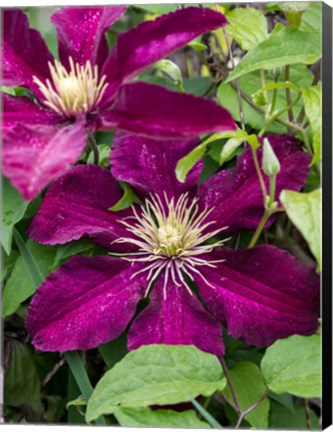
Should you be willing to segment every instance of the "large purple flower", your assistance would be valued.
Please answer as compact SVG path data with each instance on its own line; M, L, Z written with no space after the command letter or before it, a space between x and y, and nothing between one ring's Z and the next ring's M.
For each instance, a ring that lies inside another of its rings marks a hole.
M115 46L109 54L105 32L126 11L124 6L90 7L64 8L52 15L51 20L56 27L59 47L59 61L53 58L39 32L30 28L26 15L19 10L5 10L3 14L3 42L2 46L3 86L24 86L30 91L34 98L3 95L4 122L3 172L27 199L32 199L49 181L63 173L70 164L76 162L85 147L89 135L98 130L121 129L156 138L176 138L235 128L235 124L228 112L213 102L195 96L169 91L162 87L141 82L129 83L131 79L147 67L203 33L227 24L224 16L210 9L190 7L142 24L131 30L118 36Z
M205 351L220 355L224 352L221 329L221 322L227 327L229 334L251 345L269 345L278 338L283 338L295 333L308 335L316 331L319 300L319 279L315 271L298 262L290 253L272 246L264 245L246 250L232 250L223 246L223 233L256 228L263 213L261 191L250 151L246 149L234 168L217 173L198 188L197 184L203 165L201 160L191 171L184 184L177 182L174 172L177 161L197 145L197 141L155 141L123 133L116 135L111 155L112 173L98 166L76 166L55 182L48 191L40 209L28 231L33 240L46 244L64 243L87 235L99 244L109 248L112 256L74 257L49 276L37 291L31 302L27 317L26 324L35 348L47 351L87 350L116 338L123 332L134 316L138 302L145 297L149 297L149 304L133 321L128 334L128 349L134 349L144 344L160 343L173 344L193 344ZM281 171L277 178L277 196L283 188L299 190L305 182L311 157L302 151L298 141L291 137L270 135L269 139L280 161ZM118 212L109 211L122 195L116 179L128 182L145 204ZM199 299L193 290L193 282L198 287Z

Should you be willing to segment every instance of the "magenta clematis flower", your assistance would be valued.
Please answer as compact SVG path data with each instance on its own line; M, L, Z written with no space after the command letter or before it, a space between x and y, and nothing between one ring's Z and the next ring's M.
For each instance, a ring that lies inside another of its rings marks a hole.
M221 323L225 325L230 335L250 345L268 345L277 339L294 334L310 335L316 331L319 302L319 278L314 270L297 261L290 253L273 246L264 245L246 250L232 250L223 246L222 234L256 228L263 214L261 191L249 147L238 159L236 167L216 173L201 186L197 186L203 165L202 160L194 167L183 184L178 182L174 173L177 161L197 145L197 141L156 141L128 134L116 134L111 155L112 172L95 165L74 167L51 185L40 208L29 229L30 237L43 244L60 244L87 235L97 243L108 248L113 256L74 257L49 276L36 292L28 311L26 325L35 348L46 351L86 350L116 338L124 331L134 316L138 302L145 297L149 297L149 304L132 322L128 335L128 349L134 349L144 344L160 343L171 344L193 344L205 351L218 355L224 354ZM299 190L307 178L310 156L303 152L298 141L291 137L270 135L269 139L280 161L281 171L277 178L277 196L283 188ZM123 196L116 179L128 182L144 203L119 212L108 210ZM193 282L197 285L200 301L193 289Z
M176 138L235 128L235 123L227 111L213 102L187 94L172 92L162 87L141 82L130 83L129 81L150 65L174 51L202 33L215 29L228 23L223 15L207 8L190 7L141 24L135 28L118 36L116 44L109 54L105 33L110 27L127 9L122 6L106 7L88 7L64 8L52 15L51 20L56 27L59 47L59 60L53 58L39 32L30 28L26 15L20 10L5 10L3 16L4 20L2 52L3 74L2 86L23 86L31 92L32 97L3 95L4 122L3 172L26 199L32 199L53 179L62 174L69 165L77 161L86 145L89 135L99 130L125 130L156 138Z

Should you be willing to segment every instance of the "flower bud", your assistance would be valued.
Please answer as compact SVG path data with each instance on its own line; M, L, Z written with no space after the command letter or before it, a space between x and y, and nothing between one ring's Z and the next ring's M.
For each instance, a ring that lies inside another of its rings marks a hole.
M267 138L264 138L263 143L263 148L262 167L265 174L271 177L277 175L280 171L280 164L278 159L272 147Z

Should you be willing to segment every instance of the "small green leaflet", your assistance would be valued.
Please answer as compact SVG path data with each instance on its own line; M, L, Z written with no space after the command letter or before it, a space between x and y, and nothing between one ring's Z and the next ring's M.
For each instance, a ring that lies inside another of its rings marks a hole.
M138 199L129 185L124 182L121 182L121 185L124 191L123 195L117 203L113 205L114 206L108 209L111 211L119 211L124 209L130 207L133 203L138 202Z
M319 335L305 336L294 335L287 338L278 340L266 350L261 363L262 372L269 388L277 394L287 392L293 395L306 398L320 397L322 388L321 355L321 339Z
M277 33L271 34L267 40L261 43L248 53L236 67L229 76L226 82L232 81L252 71L260 69L271 69L287 65L298 64L296 63L307 64L311 64L316 62L322 55L321 40L321 35L317 33L309 33L298 30L294 30L289 28L285 28Z
M24 200L16 189L12 187L10 183L7 179L3 179L2 184L3 191L2 212L2 219L1 242L3 247L8 256L11 252L13 232L14 227L16 223L20 221L23 217L29 203L29 202Z
M317 163L321 158L322 127L322 87L319 83L318 85L310 87L302 87L303 96L305 112L310 122L311 128L312 128L314 156L313 157L312 164Z
M268 38L267 21L263 13L256 9L252 8L236 8L226 14L226 16L230 24L226 28L228 34L237 41L241 48L247 51L249 51Z
M322 2L312 2L302 16L301 21L300 30L307 32L313 33L313 32L321 34L322 32Z
M136 350L129 353L118 363L104 375L97 385L88 403L86 418L87 422L91 422L100 415L114 413L118 407L136 408L157 405L175 404L189 400L181 389L185 389L193 397L200 395L208 397L216 391L222 391L226 384L221 365L216 356L206 353L191 345L154 345L144 345Z
M206 429L211 428L206 422L199 420L194 410L190 410L179 412L169 409L165 409L153 410L149 408L116 408L114 415L117 419L120 425L126 427L142 427L177 428Z
M233 368L229 370L229 374L241 409L243 412L260 399L265 394L266 388L263 377L257 365L247 361L236 363ZM256 408L244 417L253 427L260 429L266 429L268 425L269 401L267 398L262 402ZM228 386L224 392L228 399L232 401L232 395Z
M321 221L322 207L322 193L321 189L317 189L308 193L303 193L287 190L283 190L280 195L280 200L287 212L288 216L301 233L306 240L311 251L317 260L318 266L318 271L321 271L321 263L322 225Z
M188 154L184 157L178 161L176 168L176 175L178 180L183 183L185 180L189 172L193 167L200 159L204 155L208 145L213 142L222 139L231 138L242 139L242 142L247 135L247 133L239 128L238 130L234 131L217 132L206 139L198 146Z

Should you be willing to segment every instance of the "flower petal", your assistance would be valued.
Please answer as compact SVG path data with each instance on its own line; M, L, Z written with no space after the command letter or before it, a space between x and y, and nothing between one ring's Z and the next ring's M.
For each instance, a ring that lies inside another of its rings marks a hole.
M180 183L175 176L175 169L178 161L196 147L199 143L198 139L166 141L158 141L135 135L124 133L116 134L112 145L111 160L111 170L114 177L130 184L136 189L146 195L152 193L161 195L165 192L170 199L190 190L194 191L198 183L201 172L203 168L203 162L201 161L194 166L187 177L185 183Z
M199 189L198 194L202 206L215 207L215 209L209 217L221 226L229 226L228 232L236 232L243 229L256 229L263 215L264 211L262 192L253 161L251 150L248 145L242 156L238 158L236 167L221 171L207 180ZM306 180L309 170L311 159L310 155L302 150L300 142L296 139L287 135L266 135L270 142L281 164L281 172L277 175L276 198L280 195L281 189L300 190ZM263 173L267 190L269 190L269 178ZM258 157L261 166L262 151L258 149ZM267 227L275 220L274 216L266 223Z
M129 264L124 261L107 257L74 257L49 276L38 289L30 304L26 320L26 327L31 337L35 348L46 351L88 350L116 338L123 332L134 314L138 302L142 296L144 284L140 278L131 279L131 275L138 270L138 266Z
M150 303L139 315L134 321L129 332L128 339L128 346L129 350L136 349L145 344L175 344L194 345L204 351L220 356L224 354L224 345L222 339L222 331L221 326L201 305L194 294L190 295L184 286L177 287L172 281L168 282L165 300L163 296L164 276L158 279L155 285L150 296Z
M163 58L203 33L210 31L227 24L227 21L223 15L208 8L188 7L160 17L155 20L142 23L135 28L122 34L117 37L117 42L105 64L103 70L103 74L106 74L108 82L118 82L119 84L137 75L144 69L158 60Z
M122 6L111 6L105 7L65 7L53 14L51 20L56 27L59 46L59 55L63 65L68 66L68 58L72 57L74 61L84 66L89 59L93 67L97 64L101 68L108 54L108 46L104 34L121 16L126 11L126 7Z
M43 108L39 106L27 97L12 96L5 94L2 95L3 107L3 125L5 130L19 123L26 125L55 125L61 122L62 120L55 112Z
M160 86L139 82L121 86L110 109L101 113L99 119L99 129L109 130L120 129L155 138L179 139L183 137L193 137L200 134L225 130L234 130L236 126L229 112L214 102L192 95L170 91Z
M86 134L83 123L79 122L60 129L54 126L41 126L37 127L19 124L9 130L4 136L3 159L3 172L27 200L33 199L49 182L63 173L72 163L76 162L83 150L86 144Z
M73 168L52 184L49 188L42 204L37 214L31 223L28 232L32 239L43 244L62 244L82 237L87 235L102 246L110 248L111 243L119 237L129 237L129 233L119 221L126 215L128 211L114 212L108 210L121 198L123 192L108 170L95 165L82 165ZM111 249L118 249L115 244Z
M287 337L294 334L310 335L317 330L318 320L320 285L319 277L314 270L297 261L289 252L272 246L259 246L253 249L243 250L232 250L225 248L210 255L207 259L224 259L225 263L220 263L217 268L201 267L201 272L210 285L203 281L199 276L195 277L202 298L208 309L216 319L221 321L227 328L229 334L236 338L240 338L250 345L269 345L277 339Z
M8 9L3 12L3 38L2 59L3 77L2 81L4 86L27 86L34 94L39 95L39 88L33 81L33 75L44 81L50 75L49 71L48 62L53 61L53 57L39 32L34 29L30 29L27 16L19 9Z

